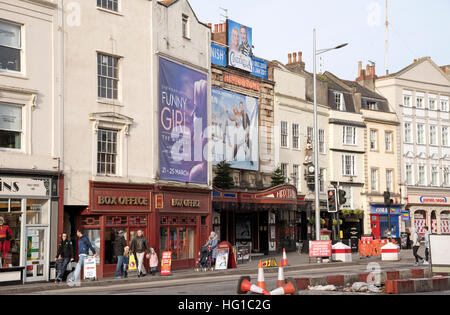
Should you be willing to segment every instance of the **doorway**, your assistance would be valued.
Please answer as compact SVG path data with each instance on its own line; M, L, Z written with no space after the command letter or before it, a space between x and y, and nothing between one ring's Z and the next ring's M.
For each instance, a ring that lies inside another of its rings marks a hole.
M44 259L48 256L48 227L27 227L26 248L26 281L29 282L45 281L48 277L49 269L48 260Z

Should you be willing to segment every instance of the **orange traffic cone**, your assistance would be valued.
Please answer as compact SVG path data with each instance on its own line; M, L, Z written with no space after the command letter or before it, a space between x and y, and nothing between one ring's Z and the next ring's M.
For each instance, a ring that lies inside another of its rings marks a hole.
M284 266L288 266L287 257L285 249L283 247L283 258L282 262Z
M250 282L251 278L247 276L242 276L244 277L241 277L238 283L237 292L239 295L248 293L249 292L267 295L267 291L266 291L258 286L254 285Z
M278 274L277 288L284 286L286 283L285 277L284 274L283 262L281 259L279 267Z
M258 279L257 286L264 290L265 291L267 290L264 278L264 270L261 259L259 262L258 269Z
M298 291L295 280L291 278L289 278L288 281L288 283L283 286L278 288L274 290L269 293L271 295L297 295Z

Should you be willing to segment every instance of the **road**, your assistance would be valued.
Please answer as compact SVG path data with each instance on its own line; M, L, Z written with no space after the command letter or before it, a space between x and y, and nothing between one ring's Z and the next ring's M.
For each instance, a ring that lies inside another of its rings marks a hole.
M208 296L231 296L236 294L237 281L241 277L237 275L214 276L213 272L210 277L185 279L168 279L164 281L158 281L152 282L119 284L112 286L80 287L76 288L69 288L65 285L61 285L61 290L43 291L32 294L45 295L77 295L81 294L96 295L185 295ZM364 272L368 270L366 265L334 267L309 270L285 272L285 277L299 277L323 275L329 275L339 273L347 273ZM362 294L367 295L368 293L323 292L312 291L302 291L298 294L305 295L345 295ZM266 274L265 277L266 284L269 290L276 288L277 274ZM382 270L392 270L392 268L403 268L412 266L399 263L391 263L393 264L383 266ZM252 282L256 284L257 274L251 274Z

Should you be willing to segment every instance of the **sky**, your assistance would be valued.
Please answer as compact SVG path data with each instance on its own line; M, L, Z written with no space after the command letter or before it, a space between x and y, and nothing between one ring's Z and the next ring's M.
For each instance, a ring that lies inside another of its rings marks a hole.
M347 47L325 53L322 60L317 59L317 72L329 71L343 79L353 80L357 77L358 61L363 61L363 67L371 61L376 62L376 73L379 77L385 74L385 34L386 0L225 0L189 0L200 22L216 24L225 22L225 12L219 8L227 9L229 18L253 29L254 55L269 60L277 60L287 64L288 53L302 51L307 70L312 72L313 52L313 28L317 30L317 49L331 48L343 43L349 43ZM389 41L389 73L397 72L410 64L415 60L429 55L438 66L450 65L450 0L389 0L389 18L390 22Z

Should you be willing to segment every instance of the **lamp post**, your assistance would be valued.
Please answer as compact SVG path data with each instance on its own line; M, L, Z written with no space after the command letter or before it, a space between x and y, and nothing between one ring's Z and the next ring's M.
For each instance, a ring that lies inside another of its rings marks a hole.
M319 141L318 122L317 97L316 67L316 60L317 56L323 53L333 50L339 49L344 47L348 45L347 43L339 45L333 48L318 50L316 48L316 28L313 31L313 56L314 60L313 64L313 68L314 76L313 74L314 88L314 152L315 174L315 199L316 233L316 240L319 241L320 239L320 208L319 185L319 158L318 145Z

